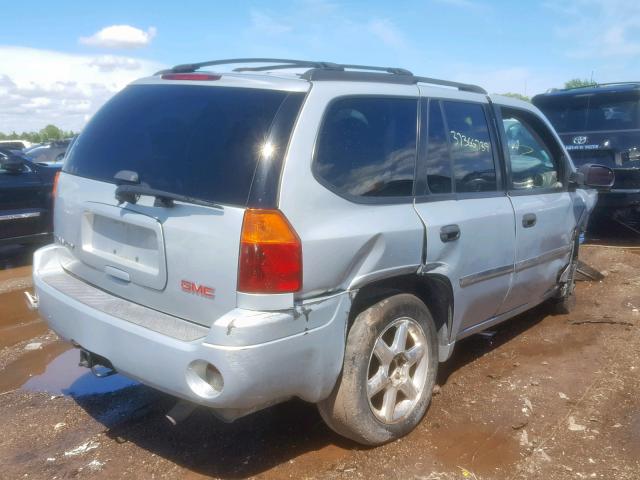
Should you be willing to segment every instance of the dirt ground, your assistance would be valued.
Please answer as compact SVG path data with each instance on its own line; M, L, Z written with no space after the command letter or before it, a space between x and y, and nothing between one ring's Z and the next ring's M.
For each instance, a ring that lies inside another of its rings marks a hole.
M324 426L314 407L295 400L225 425L203 408L174 428L163 418L173 399L118 376L99 380L77 366L78 353L57 338L37 316L25 309L21 291L30 287L29 252L6 252L0 261L5 270L0 271L0 404L2 415L0 442L0 478L97 478L265 478L269 479L306 478L349 479L353 478L442 479L554 479L577 478L640 479L640 249L590 245L581 249L581 259L606 274L604 281L579 283L577 310L570 315L553 316L545 305L499 326L492 337L477 335L459 343L451 360L440 367L438 391L424 420L410 436L379 448L362 448L337 436Z

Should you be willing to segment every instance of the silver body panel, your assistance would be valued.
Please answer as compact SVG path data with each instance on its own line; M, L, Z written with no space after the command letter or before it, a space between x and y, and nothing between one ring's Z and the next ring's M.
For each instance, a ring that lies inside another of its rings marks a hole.
M509 197L515 213L516 251L514 281L506 301L498 313L504 313L543 297L555 285L559 272L568 262L575 224L571 199L568 192L528 195ZM536 224L526 229L523 225L523 216L527 214L535 214L537 218Z
M330 191L316 180L311 167L320 126L330 101L344 95L370 95L449 98L489 104L487 95L426 86L328 81L311 83L296 78L236 74L226 76L217 84L308 93L292 131L280 179L278 205L301 239L303 256L303 288L294 294L266 295L240 293L236 290L240 235L244 208L223 205L220 209L177 202L173 208L154 207L152 199L144 197L135 205L119 206L114 197L115 185L67 174L61 174L55 211L56 245L40 249L34 257L34 281L42 315L59 335L109 359L118 371L171 394L215 408L229 419L294 396L314 403L327 397L340 372L351 303L358 291L380 280L409 275L435 275L448 280L453 292L453 314L440 337L440 360L447 359L456 340L506 319L540 303L554 291L559 273L567 263L571 240L580 217L594 207L594 195L583 191L509 196L507 192L435 201L408 201L400 203L354 203ZM192 361L207 360L218 368L226 381L222 393L214 398L202 398L190 387L184 375ZM214 288L214 298L190 295L180 288L184 279ZM460 226L461 237L453 242L442 242L439 229L452 223ZM529 110L540 117L534 106L501 97L491 97L493 102ZM539 220L534 228L521 228L521 217L534 212ZM159 83L154 77L138 83Z
M62 173L60 177L58 187L59 194L54 213L54 234L60 243L67 246L68 254L64 260L64 268L76 276L115 295L203 325L211 325L216 318L236 307L236 276L238 260L238 241L241 227L244 209L226 206L222 210L177 202L172 209L152 207L152 198L142 197L136 205L118 206L115 197L115 185ZM186 294L181 288L181 280L193 281L215 289L214 298Z
M213 408L225 419L230 420L277 402L296 397L314 403L329 395L342 366L344 343L344 319L348 314L351 299L346 294L336 295L303 304L299 308L278 312L262 312L234 309L207 329L177 318L166 321L165 315L146 309L144 315L140 315L141 306L116 298L75 279L60 266L60 258L64 247L53 245L38 250L34 257L34 286L38 296L41 315L61 337L108 358L120 373L175 396ZM213 398L194 394L185 375L193 361L205 360L215 365L224 377L224 387L221 393Z
M448 278L452 286L454 295L454 313L451 328L452 334L472 325L483 321L497 314L506 297L513 280L513 266L515 255L515 243L513 227L513 211L507 197L503 196L419 203L415 207L425 224L427 233L427 262L440 264L437 268L430 271L431 274L440 274ZM460 228L460 237L456 242L443 243L440 238L440 228L450 224L458 224ZM483 245L482 255L470 253L476 251L479 245Z
M297 295L301 298L307 298L333 291L343 291L377 278L397 275L406 270L415 271L420 267L424 232L423 226L409 204L387 205L366 205L353 203L330 191L316 180L310 168L319 129L326 108L333 99L346 94L379 95L416 98L418 92L416 86L352 83L345 86L344 82L319 82L310 90L292 137L282 177L279 206L298 233L302 241L304 260L304 289Z

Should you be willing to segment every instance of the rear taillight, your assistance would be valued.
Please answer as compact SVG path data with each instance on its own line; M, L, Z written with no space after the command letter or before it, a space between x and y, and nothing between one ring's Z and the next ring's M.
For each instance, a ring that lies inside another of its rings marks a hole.
M55 199L57 194L58 183L60 174L60 171L59 171L55 173L53 182L52 191L52 198Z
M238 276L238 290L247 293L285 293L299 291L302 286L302 249L300 240L295 231L281 212L276 210L247 209L244 215L241 237Z
M160 77L164 80L177 80L200 81L208 81L219 80L222 76L214 74L198 73L171 73L169 74L164 74Z

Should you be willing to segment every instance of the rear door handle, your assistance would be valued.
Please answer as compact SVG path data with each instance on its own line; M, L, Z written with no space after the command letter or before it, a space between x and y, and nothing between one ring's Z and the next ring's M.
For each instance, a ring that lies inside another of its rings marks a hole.
M522 220L522 224L524 228L528 228L532 227L536 224L537 220L537 216L533 213L528 213L523 216Z
M452 224L454 225L447 225L442 227L440 231L440 237L442 242L448 242L455 241L460 238L461 231L458 225Z

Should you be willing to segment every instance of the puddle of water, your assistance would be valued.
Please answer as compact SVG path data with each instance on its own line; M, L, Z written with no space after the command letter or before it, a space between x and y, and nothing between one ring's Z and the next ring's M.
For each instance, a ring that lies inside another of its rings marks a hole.
M39 317L38 313L27 308L24 298L23 290L19 289L2 294L0 294L0 348L11 346L23 341L43 334L47 332L47 326Z
M0 269L0 292L9 291L5 286L10 286L16 283L17 280L21 281L24 284L31 285L32 267L30 266L24 266L24 267Z
M44 346L40 349L26 352L17 359L7 365L0 373L0 393L21 387L30 377L44 373L48 364L60 354L72 348L71 345L61 342L54 342Z
M94 375L86 368L78 366L79 354L78 349L70 349L51 360L42 374L33 376L21 386L24 390L44 392L55 394L63 394L77 397L108 393L138 384L138 383L118 374L103 378L99 378Z
M4 328L0 328L0 349L11 346L23 341L45 334L48 330L48 326L42 320L38 319L27 323Z
M27 308L23 291L17 290L0 295L0 329L7 327L30 322L39 318L38 313Z
M295 469L298 471L310 471L319 470L329 465L337 464L337 463L346 458L351 454L351 450L332 444L328 444L317 449L302 453L295 458Z
M495 473L496 468L504 469L520 460L520 446L508 427L502 427L492 431L475 426L468 425L464 426L447 426L433 432L438 446L437 452L433 452L435 457L445 465L455 468L462 466L478 474L490 475Z
M54 342L44 346L40 349L26 352L16 360L8 365L0 373L0 392L21 388L30 391L45 392L53 394L63 394L78 397L113 392L138 383L120 375L115 375L105 378L97 378L86 368L78 366L79 356L78 350L63 342Z

